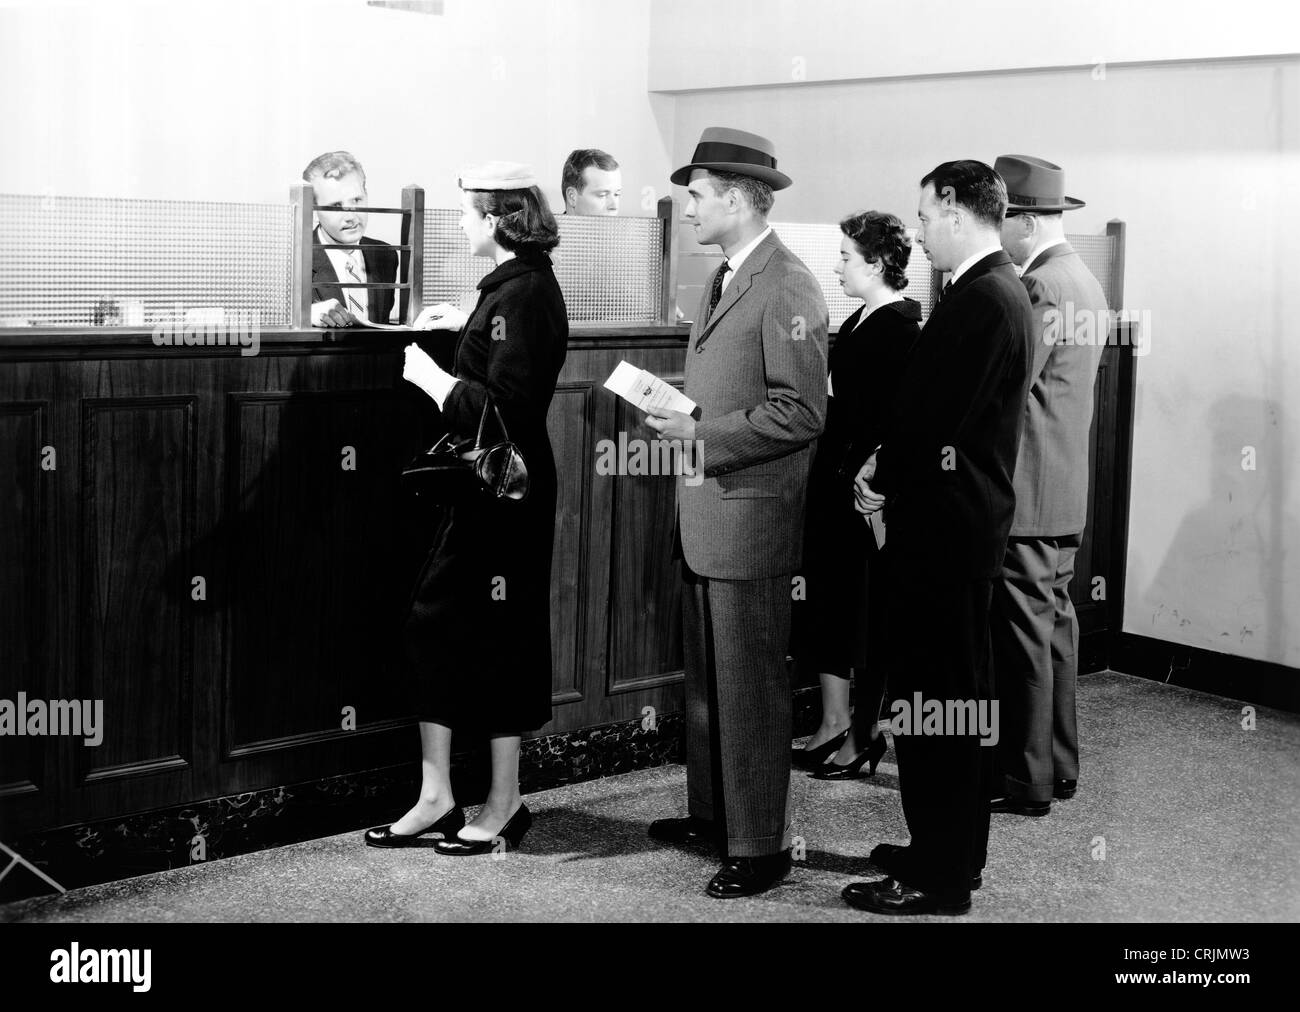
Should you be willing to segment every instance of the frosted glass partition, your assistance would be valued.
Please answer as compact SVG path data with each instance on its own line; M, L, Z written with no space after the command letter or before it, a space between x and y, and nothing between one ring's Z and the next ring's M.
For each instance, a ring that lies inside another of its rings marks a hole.
M643 217L557 217L561 242L551 256L571 322L652 323L660 322L664 263L662 251L664 219ZM425 209L423 291L425 305L443 302L472 306L475 286L491 267L489 260L472 256L459 226L460 210Z
M5 223L0 245L0 327L35 327L146 326L182 320L191 311L209 322L218 316L230 323L256 323L262 327L286 327L290 322L294 208L289 204L248 204L0 194L0 217Z

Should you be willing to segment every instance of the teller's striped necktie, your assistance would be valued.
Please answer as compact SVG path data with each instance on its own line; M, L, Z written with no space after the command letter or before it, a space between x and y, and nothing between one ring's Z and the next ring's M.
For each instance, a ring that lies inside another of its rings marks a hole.
M355 317L361 320L368 319L366 289L349 289L347 291L347 298L349 310ZM360 275L356 265L357 251L348 251L346 259L346 270L351 279L356 282L364 283L364 279Z

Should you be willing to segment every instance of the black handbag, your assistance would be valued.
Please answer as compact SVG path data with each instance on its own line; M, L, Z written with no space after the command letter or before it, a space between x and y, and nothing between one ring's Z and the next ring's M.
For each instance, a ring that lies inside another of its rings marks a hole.
M443 505L452 505L470 502L477 498L521 500L527 496L529 485L527 471L523 457L517 446L511 441L500 413L488 396L485 401L475 440L453 442L451 433L444 434L429 450L417 455L402 471L401 480L403 487L418 497ZM503 441L484 447L483 440L489 409L494 413Z

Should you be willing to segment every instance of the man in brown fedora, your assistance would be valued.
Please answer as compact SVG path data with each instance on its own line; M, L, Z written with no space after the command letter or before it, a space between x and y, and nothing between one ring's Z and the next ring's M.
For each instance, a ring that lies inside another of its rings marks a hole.
M1002 247L1019 267L1035 313L1035 336L1023 430L1015 473L1016 508L1001 576L994 586L993 636L996 678L1003 728L998 748L1002 785L991 811L1029 816L1048 815L1052 798L1072 798L1078 783L1078 749L1075 698L1079 628L1069 590L1077 551L1086 522L1089 475L1088 446L1095 379L1108 331L1109 315L1103 289L1065 237L1063 213L1085 206L1064 193L1064 170L1052 163L1032 156L1004 155L994 163L1007 186L1009 206L1001 233Z
M774 192L792 183L777 167L772 144L765 138L735 129L705 129L691 162L672 174L671 182L688 187L687 215L701 244L721 246L725 259L713 275L692 328L686 354L684 393L698 405L699 420L678 411L653 410L645 422L664 437L694 445L697 475L679 477L677 488L677 540L682 562L687 751L688 817L653 821L650 836L676 845L717 842L725 862L708 886L709 895L722 899L761 893L787 875L791 861L787 800L790 774L791 688L786 666L793 576L801 562L803 512L813 443L823 429L826 409L828 311L817 279L766 224Z

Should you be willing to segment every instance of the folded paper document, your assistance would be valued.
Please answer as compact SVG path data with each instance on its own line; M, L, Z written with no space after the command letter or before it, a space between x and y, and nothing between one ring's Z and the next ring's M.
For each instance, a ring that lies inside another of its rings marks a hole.
M662 408L692 414L698 405L680 391L648 371L637 368L624 359L603 385L644 412L654 408Z

